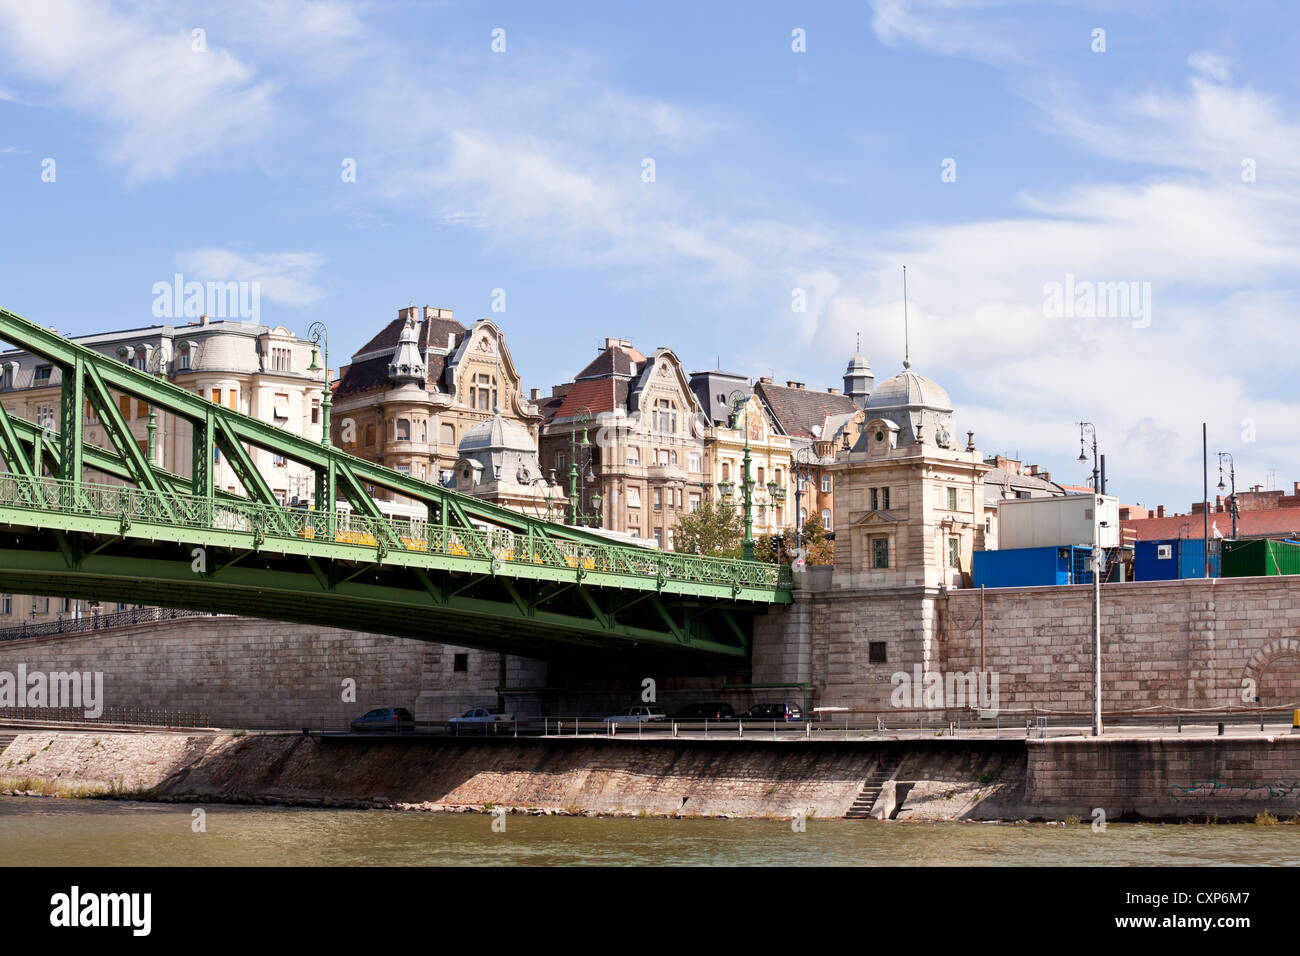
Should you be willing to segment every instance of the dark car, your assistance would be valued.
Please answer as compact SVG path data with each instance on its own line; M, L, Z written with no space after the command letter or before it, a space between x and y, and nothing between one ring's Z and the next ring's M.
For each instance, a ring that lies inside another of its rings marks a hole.
M712 720L735 719L735 710L730 704L723 702L705 702L688 705L672 715L671 718L675 720Z
M361 717L350 722L351 729L353 733L372 732L414 733L415 723L412 713L404 708L380 708L369 711Z
M756 719L790 721L803 721L803 714L801 708L795 704L787 702L778 704L774 703L757 704L744 713L740 715L740 719Z

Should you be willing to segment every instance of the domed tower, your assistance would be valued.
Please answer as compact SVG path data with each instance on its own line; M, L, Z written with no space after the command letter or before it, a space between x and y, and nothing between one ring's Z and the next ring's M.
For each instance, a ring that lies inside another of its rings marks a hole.
M527 428L516 422L506 419L498 411L493 417L468 428L459 444L459 457L448 483L455 490L544 517L548 506L546 499L550 497L552 510L562 510L564 500L562 488L542 474L536 444Z
M844 384L843 391L845 395L851 398L858 407L865 407L871 394L874 380L868 361L861 352L859 339L858 350L850 359L843 379Z
M871 396L868 404L868 418L877 417L893 422L899 427L898 444L923 444L952 449L954 442L951 401L945 390L935 382L911 370L910 363L905 362L905 370L881 383Z
M410 384L423 384L426 377L426 367L418 346L418 335L414 319L409 314L400 334L399 344L388 367L389 378L395 385Z

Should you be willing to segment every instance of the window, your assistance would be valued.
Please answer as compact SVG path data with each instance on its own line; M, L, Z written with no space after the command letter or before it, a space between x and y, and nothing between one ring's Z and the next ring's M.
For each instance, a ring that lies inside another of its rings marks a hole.
M629 446L627 450L626 459L627 465L634 466L638 466L640 461L639 448L635 446Z
M7 389L14 388L15 363L10 363L5 365L0 373L0 388Z
M887 487L882 489L882 510L890 510L891 506L890 501L890 489Z
M953 511L957 510L958 505L957 490L955 487L949 487L945 489L946 493L946 506L947 510Z
M889 543L888 538L883 537L872 538L873 567L877 569L887 569L889 566Z
M219 405L221 400L221 393L220 389L211 389L210 396L212 402Z
M676 465L678 462L678 458L677 453L674 449L669 452L669 464Z
M832 530L831 525L831 511L828 509L823 509L821 513L823 528L828 531Z
M456 653L453 657L453 671L457 673L467 673L468 669L468 653Z
M701 497L697 494L692 494L689 499L689 511L693 513L699 510L701 503Z
M133 362L133 366L138 370L144 371L146 368L146 363L147 357L146 352L142 349L137 349L135 355Z
M986 517L984 524L984 529L986 533L991 533L991 517Z
M626 503L628 507L639 508L641 505L640 490L638 486L629 486L626 491Z
M52 366L48 365L36 367L34 374L34 387L47 386L50 382L52 371Z
M0 614L7 615L12 615L12 595L8 594L0 595Z
M54 406L50 405L46 406L38 406L36 410L36 424L43 429L51 431L54 427L54 417L55 415Z
M655 403L655 408L653 414L653 425L657 431L670 434L677 434L677 412L675 404L669 399L658 399Z
M496 409L498 405L497 381L495 376L487 374L479 374L474 376L470 391L470 407L478 410L489 411Z
M948 537L948 566L954 568L960 568L960 538L956 537Z
M321 403L317 400L313 400L311 408L311 424L318 424L320 421L320 417Z
M278 467L286 467L287 463L283 455L273 454L273 466Z
M89 401L87 401L85 407L84 424L89 425L93 425L98 424L98 419L93 404Z
M137 400L136 407L136 413L135 417L139 419L147 419L150 409L150 407L148 403L142 400Z
M656 527L653 532L653 535L657 545L662 549L663 547L663 529Z
M690 452L688 455L688 467L690 472L700 472L702 469L701 460L701 456L699 452Z
M129 420L132 414L132 400L130 396L124 394L119 396L118 401L119 410L123 418Z
M829 475L823 475L821 479L821 493L830 493L832 489L831 478Z
M191 350L188 344L183 344L180 348L178 361L180 371L188 371L191 367Z
M291 371L291 350L287 348L272 348L271 352L272 358L272 370L286 372Z
M721 468L721 480L725 481L730 479L730 466L728 462L723 462Z
M674 536L673 529L670 528L666 530L666 545L668 549L673 549Z
M765 475L763 466L758 466L756 478L757 484L761 486L765 484Z
M395 436L397 441L410 441L410 420L403 418L398 418L395 424Z
M869 643L869 663L887 663L887 642L883 641L873 641Z
M556 455L556 465L557 471L563 471L565 468L567 463L566 454L560 453Z
M652 490L653 500L653 508L656 510L660 510L662 505L661 502L661 489L656 487Z
M871 510L879 510L879 489L875 488L870 488L870 506Z

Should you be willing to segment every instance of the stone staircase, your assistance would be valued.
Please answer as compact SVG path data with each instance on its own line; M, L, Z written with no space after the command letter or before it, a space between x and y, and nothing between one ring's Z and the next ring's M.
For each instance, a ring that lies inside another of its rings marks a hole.
M9 744L13 742L17 735L13 733L0 733L0 754L2 754Z
M859 794L845 815L845 819L865 819L870 817L870 813L884 786L896 774L902 759L901 755L887 752L878 762L866 779Z

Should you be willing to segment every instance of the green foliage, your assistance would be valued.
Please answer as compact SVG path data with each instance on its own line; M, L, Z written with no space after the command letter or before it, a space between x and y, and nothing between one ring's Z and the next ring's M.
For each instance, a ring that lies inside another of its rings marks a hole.
M803 530L804 546L806 550L805 566L833 564L834 542L826 539L826 532L819 516L814 515L809 517L805 522ZM781 540L779 548L774 552L772 545L773 536L765 534L758 537L755 546L756 556L760 561L771 563L778 561L783 564L791 564L793 560L792 551L795 545L795 528L788 527L779 532Z
M674 530L674 549L679 552L711 557L741 558L744 529L742 512L739 506L730 506L718 501L705 500L696 511L679 513Z

